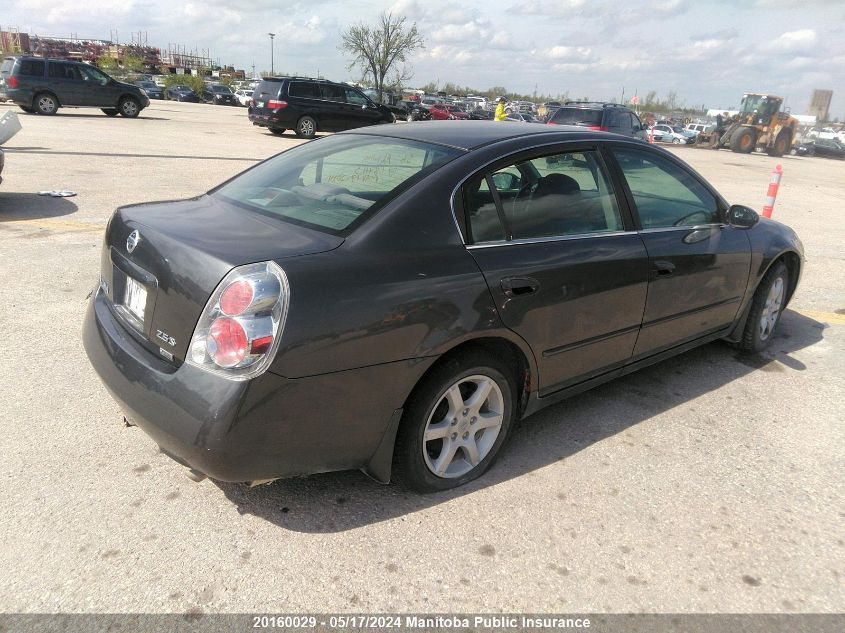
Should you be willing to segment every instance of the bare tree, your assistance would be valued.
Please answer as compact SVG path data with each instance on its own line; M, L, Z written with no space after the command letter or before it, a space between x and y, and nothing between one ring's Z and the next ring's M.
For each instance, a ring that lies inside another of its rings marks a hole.
M394 16L391 12L383 12L375 26L360 24L350 27L342 33L342 43L340 48L352 56L350 67L359 66L365 78L371 77L380 100L388 73L392 68L397 73L396 81L400 82L409 79L410 75L404 64L411 53L419 48L424 48L424 41L415 24L407 26L405 17ZM399 69L393 67L399 61L403 66Z

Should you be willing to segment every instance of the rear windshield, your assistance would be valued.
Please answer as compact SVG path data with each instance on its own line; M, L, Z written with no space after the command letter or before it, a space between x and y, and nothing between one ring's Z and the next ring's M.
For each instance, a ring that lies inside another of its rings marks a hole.
M337 235L349 232L406 188L461 153L452 148L403 139L365 135L337 135L301 145L270 159L214 190L211 194L252 210Z
M273 81L263 80L258 86L255 91L255 95L257 99L276 99L279 95L281 85L281 81Z
M213 92L218 93L232 94L231 93L231 91L229 87L221 85L216 85L212 87Z
M590 126L600 126L602 122L603 110L597 110L578 108L562 107L555 112L551 120L556 124L565 125Z

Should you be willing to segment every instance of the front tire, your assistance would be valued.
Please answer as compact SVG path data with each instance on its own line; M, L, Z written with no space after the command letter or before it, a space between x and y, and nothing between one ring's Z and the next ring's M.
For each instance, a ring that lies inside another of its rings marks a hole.
M20 109L27 113L31 114L36 112L37 111L33 108L28 106L19 105Z
M448 360L426 377L414 391L407 404L396 440L395 461L397 478L409 487L420 492L433 492L456 488L483 475L493 463L506 439L515 414L516 385L510 367L491 356L478 351Z
M312 138L315 136L317 129L316 121L310 116L303 116L297 123L295 132L298 137L305 138Z
M135 99L131 97L125 97L120 102L118 106L118 110L121 116L128 118L137 118L141 110L140 103Z
M754 129L747 127L741 127L732 134L730 141L731 150L738 153L750 153L755 149L757 137Z
M47 93L39 93L34 100L34 108L37 113L42 115L49 116L55 115L59 107L57 99L54 95Z
M739 348L746 353L760 353L770 345L776 327L779 322L786 299L789 283L789 273L787 267L781 262L777 262L766 274L755 292Z

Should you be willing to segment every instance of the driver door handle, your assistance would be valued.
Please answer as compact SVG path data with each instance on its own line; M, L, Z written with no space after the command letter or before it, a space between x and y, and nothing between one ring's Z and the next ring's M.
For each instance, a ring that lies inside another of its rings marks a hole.
M539 290L540 285L538 281L529 277L508 277L500 280L500 285L505 295L512 297L529 295L535 293Z
M662 277L669 276L673 274L675 270L675 265L671 262L664 260L656 260L653 264L654 273L656 277Z

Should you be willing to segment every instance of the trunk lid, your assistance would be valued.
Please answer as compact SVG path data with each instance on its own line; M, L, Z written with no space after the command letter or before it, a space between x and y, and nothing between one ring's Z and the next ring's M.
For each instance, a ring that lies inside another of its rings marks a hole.
M286 258L331 250L343 244L342 238L257 214L212 197L206 195L190 200L136 205L118 208L108 226L102 255L101 274L104 288L116 314L132 334L152 352L176 363L184 359L196 323L211 294L229 270L243 264L272 260L280 262ZM129 252L129 238L137 231L134 249Z

